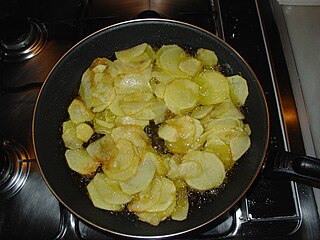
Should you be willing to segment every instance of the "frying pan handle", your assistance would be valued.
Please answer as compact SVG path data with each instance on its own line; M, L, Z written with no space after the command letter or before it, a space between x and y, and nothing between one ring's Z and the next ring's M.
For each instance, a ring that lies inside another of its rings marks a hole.
M264 171L267 177L278 178L289 178L294 181L301 182L305 184L310 185L317 188L320 188L320 159L314 158L315 157L301 155L285 151L281 149L271 147L267 155L266 163Z

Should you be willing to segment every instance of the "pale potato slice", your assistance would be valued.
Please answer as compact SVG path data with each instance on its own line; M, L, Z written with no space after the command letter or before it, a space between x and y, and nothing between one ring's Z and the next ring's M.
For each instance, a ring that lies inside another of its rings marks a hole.
M180 139L179 138L178 128L169 124L163 124L159 129L158 134L161 138L166 140L170 142L176 142Z
M137 171L136 175L124 182L120 182L120 186L123 192L127 193L128 194L134 194L146 189L151 182L156 171L156 167L151 159L146 156L140 164Z
M166 220L173 212L175 208L176 204L176 202L173 202L166 210L159 212L148 212L136 213L136 214L139 218L139 220L146 222L154 226L158 226L160 222Z
M120 186L118 181L113 180L107 177L105 174L101 173L97 173L94 177L89 184L93 184L96 189L101 196L104 201L111 204L121 205L130 202L132 198L132 195L123 192Z
M122 110L125 114L125 115L129 116L135 114L136 114L149 106L148 102L142 101L126 101L122 99L122 100L119 101L119 105Z
M79 94L82 100L89 109L93 108L93 112L98 112L103 110L110 102L114 96L114 90L112 86L113 84L113 79L118 73L113 62L108 59L104 58L96 58L88 69L83 73L79 90Z
M193 108L197 105L199 97L199 86L195 83L187 79L179 79L173 81L168 84L165 90L164 96L164 100L168 107L173 113L178 114L183 113Z
M165 120L167 109L167 107L163 99L156 98L151 101L149 106L151 110L152 110L155 115L153 121L154 119L155 124L158 124L164 122Z
M140 111L132 115L132 117L138 120L152 120L156 117L156 113L151 109L149 104L148 103L148 107L143 109Z
M208 68L212 68L216 66L217 66L218 60L218 58L215 52L211 50L207 49L199 48L201 49L198 49L196 54L196 58L201 61L204 66Z
M180 185L183 185L178 187L177 188L177 192L176 205L173 212L172 211L171 217L173 220L180 221L187 219L187 217L189 209L189 205L188 192L186 184L185 183ZM178 185L176 182L176 186Z
M95 161L94 160L83 148L79 148L81 149L69 150L71 149L66 150L65 155L69 168L78 173L82 175L88 175L94 173L97 169L99 165L99 163Z
M94 59L92 63L89 68L89 70L95 73L104 73L110 75L110 77L114 78L117 74L118 76L118 72L117 72L113 62L110 60L106 58L102 58L98 57L99 58Z
M117 59L114 61L115 67L116 67L118 72L121 74L135 73L140 72L149 67L153 60L152 57L150 57L148 53L145 52L140 55L136 57L130 61L123 61L119 59Z
M251 143L250 139L248 135L244 133L241 133L237 135L230 139L230 146L232 157L233 160L236 161L248 150L251 144Z
M128 207L129 211L139 213L145 212L147 210L153 207L158 201L159 200L162 186L162 182L159 177L155 177L152 181L148 188L138 193L138 195L134 197L130 203L129 202Z
M230 96L233 102L236 106L243 106L249 94L248 89L247 81L242 77L238 75L234 75L234 76L227 77L228 79L230 92Z
M210 113L213 108L213 105L199 105L193 109L190 116L196 119L201 119L205 117Z
M84 141L78 138L77 139L76 128L76 124L74 123L70 120L63 122L62 131L62 137L65 147L72 149L77 149L81 148Z
M166 88L166 84L162 82L158 82L156 83L152 82L152 85L151 83L153 90L153 91L157 98L159 98L163 99L164 97L165 90Z
M222 118L233 117L239 119L244 119L244 116L242 112L234 105L232 101L226 101L214 106L213 110L210 112L210 116L213 118Z
M211 119L205 124L204 124L206 131L210 131L210 130L214 131L231 129L239 127L242 127L243 123L238 119L234 117L224 117L226 118Z
M126 115L125 114L122 109L121 109L119 105L119 101L122 100L123 96L124 95L116 95L112 102L110 103L109 108L109 109L114 115L122 117Z
M176 117L168 120L163 124L159 127L158 134L161 138L165 140L165 143L168 149L174 153L186 153L191 147L195 140L195 126L194 119L187 115L186 116Z
M132 167L128 167L128 168L117 171L118 170L109 170L109 164L106 164L106 163L102 165L102 169L103 171L109 178L120 181L125 181L129 179L135 175L137 171L140 158L136 156L134 156L132 160Z
M161 47L156 54L157 58L157 62L163 71L170 75L179 77L180 76L186 76L188 75L184 72L180 70L179 66L181 62L187 59L187 55L185 51L180 47L176 45L168 45Z
M114 122L108 122L104 120L98 119L100 118L95 118L93 122L93 126L94 132L101 134L110 134L112 129L114 128L115 124Z
M164 211L172 205L176 200L176 188L173 182L169 179L164 177L161 177L159 178L162 183L161 185L160 196L159 198L154 205L146 210L148 212L160 212Z
M152 73L152 77L158 81L166 85L167 84L171 82L173 80L177 78L164 72L159 70L153 70Z
M147 146L147 142L148 140L144 132L142 127L135 125L124 125L126 126L121 126L117 127L112 130L111 136L116 143L120 140L127 140L131 142L134 146L140 149L145 149Z
M179 69L186 73L189 76L194 76L200 72L202 68L201 62L198 60L194 58L188 58L185 60L181 61L179 65Z
M160 176L164 176L168 173L168 169L160 155L154 153L152 148L148 149L147 148L144 157L146 159L147 159L151 160L156 167L156 173Z
M177 169L179 177L185 179L199 177L202 173L203 175L203 170L201 164L198 163L194 161L187 161L178 165L178 169Z
M219 158L214 154L209 152L199 151L193 151L186 154L183 158L182 163L188 162L189 161L193 161L201 165L203 171L201 175L197 177L184 179L191 188L199 190L207 190L219 187L222 183L225 177L225 169L223 164Z
M81 140L85 142L87 142L91 137L94 133L94 132L90 125L89 125L85 123L81 123L76 126L76 137Z
M226 101L229 97L229 86L227 78L219 72L218 71L210 70L205 70L195 78L195 82L200 86L200 94L199 103L202 104L206 105L217 104Z
M74 99L71 103L68 108L68 111L71 121L77 124L80 123L84 122L88 122L92 120L94 118L94 114L90 111L82 101L78 99Z
M180 177L179 166L181 162L181 158L176 155L172 155L174 156L169 156L164 159L165 163L167 166L168 172L166 176L167 177L170 179L174 181L179 180Z
M130 115L138 112L147 107L148 107L148 101L149 103L152 99L153 101L153 94L149 92L137 91L124 95L123 95L122 99L119 101L119 105L120 107L126 115Z
M103 73L95 73L97 74L93 74L93 80L94 84L92 84L91 91L92 111L95 112L101 112L106 109L106 107L110 105L115 96L115 91L113 87L113 79L110 75Z
M136 91L143 92L152 92L152 89L150 84L152 68L151 66L140 72L136 73L130 73L123 75L118 76L114 81L114 87L117 94L128 94Z
M175 208L176 202L174 201L166 210L158 212L144 212L134 213L138 216L139 220L146 222L154 226L158 226L160 222L166 220L171 215Z
M110 135L111 134L106 134L106 135L99 139L94 142L90 143L86 149L86 150L91 157L97 162L103 163L106 162L112 161L118 156L119 152L113 140Z
M115 146L118 151L117 155L112 159L108 162L109 167L109 171L121 171L128 168L132 166L132 160L136 155L136 151L134 146L132 142L125 140L120 139L122 140L117 141Z
M118 155L113 159L112 159L104 164L103 163L102 169L105 174L110 178L115 180L124 181L128 180L136 174L139 165L140 159L136 148L133 144L132 142L125 140L120 140L116 142L116 147L118 150Z
M125 205L123 204L112 204L107 201L103 195L104 194L100 194L95 185L94 182L91 181L87 186L89 197L95 207L106 210L113 211L121 211L124 209Z
M232 158L231 150L228 144L227 144L223 141L216 135L214 133L209 135L204 147L206 151L212 152L217 155L224 165L226 170L230 170L234 164L234 160Z
M139 56L145 52L148 45L147 43L143 43L138 45L137 45L127 49L119 51L116 51L115 54L116 58L122 61L126 61L128 62L134 60L134 58L138 57Z
M124 116L122 117L117 117L116 120L116 126L125 125L135 125L143 127L147 126L149 124L149 120L146 120L136 119L131 116Z
M196 141L198 141L198 140L204 131L203 127L200 121L196 119L193 119L194 123L194 127L195 131L194 136L194 141L193 139L194 143Z

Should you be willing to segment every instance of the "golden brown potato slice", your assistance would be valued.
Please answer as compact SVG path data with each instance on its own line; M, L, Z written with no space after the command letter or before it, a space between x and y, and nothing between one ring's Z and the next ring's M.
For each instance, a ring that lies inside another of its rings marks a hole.
M102 163L114 160L118 155L119 151L116 147L116 146L113 140L110 135L111 134L106 134L106 135L92 143L90 143L86 149L89 155L97 162L98 162Z

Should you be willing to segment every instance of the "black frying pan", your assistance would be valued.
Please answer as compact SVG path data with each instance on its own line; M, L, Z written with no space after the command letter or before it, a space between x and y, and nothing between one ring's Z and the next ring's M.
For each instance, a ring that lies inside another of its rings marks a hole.
M268 110L262 89L254 73L245 61L231 47L215 36L206 31L188 24L167 20L146 19L125 22L108 27L97 32L81 41L63 56L50 73L41 90L34 110L33 129L33 140L36 157L42 174L47 184L53 193L65 207L82 220L103 230L123 236L138 237L167 237L189 232L213 222L232 208L243 196L253 183L263 164L266 154L269 136L269 127ZM248 82L249 94L246 104L246 119L252 130L251 139L252 145L246 154L240 159L230 175L224 188L220 190L218 194L203 204L200 209L191 207L187 220L180 222L167 220L155 227L129 217L125 214L111 213L94 207L91 201L76 184L72 177L64 156L65 149L62 142L61 129L62 124L67 118L67 108L78 91L82 74L96 57L109 57L116 51L128 48L144 42L151 44L175 44L192 49L205 48L215 50L221 65L227 64L231 66L234 74L240 73Z

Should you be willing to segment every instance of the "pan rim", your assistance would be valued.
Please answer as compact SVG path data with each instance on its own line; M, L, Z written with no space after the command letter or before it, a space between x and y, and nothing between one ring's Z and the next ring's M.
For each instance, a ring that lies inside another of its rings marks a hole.
M238 197L234 201L231 205L230 203L227 208L215 217L194 228L174 233L156 236L136 235L132 235L121 233L102 227L80 215L65 202L51 185L44 173L42 165L37 153L35 137L35 120L39 102L42 94L46 86L46 84L53 72L67 55L79 46L98 34L113 28L120 27L124 25L135 23L154 22L176 24L190 27L206 33L217 39L220 42L228 48L243 62L255 79L263 98L263 99L267 121L267 133L266 140L269 140L270 130L270 124L268 106L262 87L256 75L250 66L238 52L226 42L217 36L210 32L197 26L187 23L175 20L152 18L147 18L145 19L137 19L125 21L108 26L93 33L84 38L74 45L65 53L61 57L52 68L45 79L37 97L33 112L32 125L32 142L36 160L43 179L50 190L54 195L63 205L66 208L77 217L87 223L99 229L119 236L141 238L163 238L172 237L187 233L203 227L218 219L229 211L242 199L254 182L262 167L267 153L268 141L266 141L266 145L262 154L262 158L256 171L250 182Z

